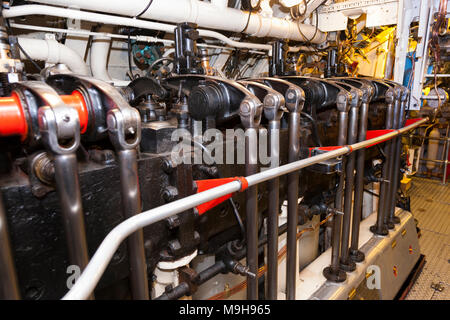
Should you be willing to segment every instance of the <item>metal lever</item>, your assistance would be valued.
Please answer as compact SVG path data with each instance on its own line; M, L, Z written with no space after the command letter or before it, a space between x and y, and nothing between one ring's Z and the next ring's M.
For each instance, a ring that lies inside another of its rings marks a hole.
M385 142L384 152L386 156L386 160L383 165L382 170L382 175L381 179L383 182L380 187L379 206L378 205L377 219L376 224L370 227L370 230L374 233L378 235L387 235L388 231L387 227L384 222L384 213L387 194L389 190L389 185L385 182L388 181L391 160L391 147L393 141L389 140ZM394 112L394 92L392 88L391 88L386 91L385 97L387 105L386 116L386 129L392 128L393 124Z
M247 176L257 173L258 169L257 160L257 128L261 120L262 108L261 102L255 97L254 99L246 98L241 102L239 112L242 124L246 130L245 135L245 173ZM247 260L247 264L249 268L249 272L256 274L258 267L258 221L257 198L257 185L246 189L246 230ZM258 300L258 280L247 275L247 300Z
M298 208L299 171L295 171L287 175L287 196L288 202L287 225L287 245L286 268L286 300L295 300L297 267L297 240ZM294 162L299 160L300 152L300 119L304 101L304 91L299 87L293 87L287 90L285 95L286 105L289 111L288 129L289 133L289 145L288 162Z
M139 113L136 109L130 107L126 108L116 108L109 111L107 115L107 121L109 137L116 150L118 156L121 184L121 193L124 218L126 219L138 214L142 211L137 164L137 153L136 148L140 142L141 132L141 125ZM149 294L147 274L147 269L144 246L143 230L140 229L129 236L127 244L129 254L130 272L130 281L133 300L149 300Z
M276 300L278 291L278 216L280 208L279 205L279 179L278 177L268 181L268 188L269 192L268 201L267 236L267 298L271 300ZM283 114L285 102L283 95L269 87L258 82L244 81L239 82L243 84L250 90L254 92L260 99L263 98L264 114L268 122L268 127L269 143L271 167L279 167L279 155L280 139L279 135L280 127L280 121ZM257 94L260 90L260 95Z
M333 217L332 247L331 264L323 270L323 274L328 280L336 282L342 282L346 280L346 273L340 269L339 261L340 245L342 221L342 215L338 214ZM350 107L351 95L347 92L341 91L337 97L337 106L339 113L339 118L338 145L342 146L346 144L347 140L348 126L348 112ZM338 212L342 212L343 207L342 203L344 180L344 175L342 172L339 176L339 180L335 198L335 210ZM344 167L347 159L343 156L342 165Z

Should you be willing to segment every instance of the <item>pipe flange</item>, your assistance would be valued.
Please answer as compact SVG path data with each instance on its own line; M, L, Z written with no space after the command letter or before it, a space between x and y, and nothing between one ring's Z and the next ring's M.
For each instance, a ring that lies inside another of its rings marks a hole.
M333 271L331 267L329 266L324 269L322 273L327 280L338 283L344 282L347 278L347 276L345 272L343 270L339 269L337 271Z
M389 233L387 226L383 224L383 225L379 227L376 225L374 225L370 227L370 231L375 234L381 236L387 236Z
M356 264L351 259L347 258L347 260L342 260L341 258L340 264L340 268L345 271L348 272L352 272L356 270Z
M358 263L363 262L365 259L365 255L362 251L358 250L350 250L350 255L349 253L350 258L353 262Z

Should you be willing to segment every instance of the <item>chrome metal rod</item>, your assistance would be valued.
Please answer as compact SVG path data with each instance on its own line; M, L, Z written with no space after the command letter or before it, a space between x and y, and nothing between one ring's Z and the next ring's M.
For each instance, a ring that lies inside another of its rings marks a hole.
M344 264L346 271L354 270L354 263L349 258L349 244L350 232L352 217L352 200L355 173L354 173L356 156L354 151L347 158L347 162L345 168L345 182L344 205L344 211L341 241L341 269ZM349 120L347 141L348 145L357 142L358 138L358 119L359 107L351 107L349 114Z
M242 189L242 184L238 181L231 182L190 196L144 212L128 219L116 226L105 238L90 261L88 265L72 288L63 298L64 300L77 299L86 299L94 289L108 265L114 254L122 242L131 234L140 229L171 216L195 207L201 204L238 191ZM429 119L425 118L399 130L368 140L311 157L304 159L278 167L266 170L246 177L246 181L250 187L272 179L301 169L320 162L338 157L353 151L361 149L386 140L413 129L429 121Z
M389 172L391 156L391 140L387 140L384 147L385 161L382 168L382 177L380 183L380 189L377 214L377 218L376 225L371 227L371 231L379 235L387 235L388 232L387 227L384 222L384 212L389 188L388 184ZM394 109L393 98L393 93L392 89L389 89L386 94L387 98L386 122L385 123L386 129L392 128L393 124Z
M81 195L79 185L76 154L70 154L62 155L58 154L54 155L55 177L56 187L61 206L62 216L68 245L69 259L70 263L79 266L82 271L85 268L89 261L86 237L84 218L82 207Z
M383 220L385 225L390 229L394 229L394 224L389 221L389 218L392 204L394 187L394 177L395 163L397 162L396 155L396 149L398 136L391 140L389 155L390 159L389 163L388 176L389 185L386 192L384 208L383 213ZM399 129L400 106L401 104L400 100L400 96L397 96L394 103L393 118L393 122L392 129Z
M287 224L288 224L287 231L286 281L286 300L295 300L296 280L296 275L299 270L297 268L297 241L296 237L297 233L298 217L298 204L299 172L295 171L287 175L287 197L288 201ZM300 112L289 112L289 147L288 162L295 162L299 160L300 146Z
M3 203L3 199L0 191L0 298L3 300L20 300L20 292L18 284L12 252L9 237L8 228L8 224L6 216L6 212Z
M247 252L247 265L250 273L257 274L258 272L258 215L257 196L258 190L257 185L252 185L245 191L246 199L246 230L247 236L246 240ZM257 158L257 151L256 147L257 143L257 129L253 128L246 129L245 150L245 175L252 175L258 173ZM247 278L247 300L258 300L258 277L251 277L250 274Z
M355 188L353 211L352 229L351 236L350 254L354 262L360 262L364 260L364 254L358 250L359 246L359 232L363 203L364 181L365 157L365 149L361 149L357 151L356 167ZM368 122L369 102L363 102L360 109L360 123L358 140L362 143L366 138Z
M277 177L267 182L269 191L268 198L267 239L267 282L268 286L267 299L272 300L277 300L278 286L278 216L280 208L279 203L279 178ZM271 165L279 166L279 139L280 121L270 121L268 133L269 137Z
M339 262L341 241L342 218L341 214L335 214L333 218L334 222L333 221L332 243L332 250L331 259L330 272L336 280L340 280L343 277L334 277L339 274L340 270L340 264ZM348 112L339 112L339 119L338 145L342 146L347 143L348 125ZM346 157L343 157L342 162L342 170L339 176L339 182L335 198L335 209L341 213L343 209L343 205L342 201L343 199L344 177L344 169L346 165Z
M397 217L395 217L395 208L397 201L397 192L399 183L400 165L400 159L402 151L402 136L396 136L393 141L393 154L394 158L392 168L393 166L392 178L391 182L390 199L389 211L387 213L387 222L391 225L400 223L400 219ZM402 100L400 106L397 123L396 130L403 126L406 101L406 99Z
M118 151L121 186L121 191L123 211L125 219L135 216L141 212L141 200L137 166L137 154L135 148ZM139 229L128 237L127 245L130 268L130 281L132 298L136 300L149 300L149 292L147 274L147 269L144 245L143 229Z

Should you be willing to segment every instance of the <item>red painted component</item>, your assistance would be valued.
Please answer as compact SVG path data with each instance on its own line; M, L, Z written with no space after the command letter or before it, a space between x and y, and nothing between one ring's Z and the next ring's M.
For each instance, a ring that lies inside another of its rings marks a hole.
M237 180L241 182L241 192L248 188L248 184L247 180L243 177L229 177L231 178L210 179L204 180L200 180L194 181L197 187L196 194L225 184ZM229 194L218 198L199 205L196 207L199 214L199 216L216 206L230 198L233 194Z
M390 133L396 130L392 129L385 129L383 130L368 130L366 136L366 140L369 140L380 136L386 134ZM371 147L377 144L385 141L390 139L385 139L377 143L375 143L366 147L367 148Z
M27 137L27 133L28 127L26 118L20 103L20 99L14 92L11 97L0 98L0 136L7 136L20 135L23 141Z
M424 118L417 118L413 119L407 119L405 122L405 127L415 123L416 122L421 120Z
M73 91L71 95L64 95L60 96L64 103L67 105L74 107L77 111L79 116L80 126L80 131L82 134L85 133L88 125L88 117L89 119L88 110L85 101L82 95L79 91L75 90L76 91Z
M27 137L28 131L28 126L25 114L19 98L14 92L11 97L0 97L0 136L7 136L20 135L23 141ZM64 103L73 107L76 109L79 115L80 125L80 132L83 133L86 131L88 123L88 110L84 99L82 95L79 91L75 91L70 95L64 95L60 96Z

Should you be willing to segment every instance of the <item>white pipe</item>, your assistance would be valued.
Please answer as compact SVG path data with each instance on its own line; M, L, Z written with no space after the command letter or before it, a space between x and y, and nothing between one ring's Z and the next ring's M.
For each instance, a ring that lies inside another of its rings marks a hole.
M44 15L62 17L68 18L114 25L128 26L145 29L162 31L170 33L174 33L176 26L172 25L136 19L122 17L95 13L77 10L60 8L50 6L34 5L22 5L3 10L3 15L5 18L9 18L32 15ZM210 37L220 40L232 47L271 51L271 46L262 44L234 41L217 32L202 29L198 29L200 36Z
M189 196L144 212L140 214L127 219L115 227L105 238L100 245L92 258L74 285L63 298L64 300L85 299L92 293L113 256L120 245L129 235L142 228L169 217L180 212L187 210L206 202L223 196L241 190L242 186L238 180ZM266 170L256 174L245 177L249 187L255 185L282 175L290 173L311 165L317 163L340 156L395 137L415 128L430 120L426 118L418 121L410 125L381 136L354 144L350 146L346 146L321 154L308 158L300 160L278 167Z
M98 35L93 37L91 48L90 57L90 64L91 70L93 77L108 82L112 82L113 80L107 71L108 57L111 45L111 37ZM112 28L108 26L102 26L98 32L112 32Z
M127 40L129 36L110 33L98 32L93 32L85 30L55 28L51 27L45 27L33 25L27 25L15 23L10 23L11 27L19 29L38 31L58 33L64 33L70 35L96 36L100 36L109 37L113 39L118 39ZM164 39L150 36L140 35L133 35L129 38L134 40L152 43L156 43L160 42L168 45L173 46L175 40L168 39ZM199 47L214 48L224 50L235 50L235 48L208 44L204 43L198 43L197 46ZM295 52L301 49L308 50L307 47L302 46L300 47L290 47L290 51ZM252 50L247 51L253 53L264 55L267 55L268 52ZM174 52L172 50L169 54Z
M248 20L248 13L237 9L217 5L218 0L213 3L196 0L153 0L152 5L139 17L143 19L157 20L174 23L190 22L195 23L200 27L236 32L243 32ZM315 43L323 43L326 39L326 33L316 30L315 26L308 25L273 17L265 17L254 12L251 17L245 33L258 37L270 37L300 41L305 41L311 39L310 42ZM116 14L134 17L142 13L148 4L148 0L134 0L132 5L125 1L119 0L36 0L35 2L66 7L75 6L85 10L89 10ZM307 39L305 39L299 31L299 27Z
M33 60L44 61L51 63L63 63L74 73L82 75L89 75L89 71L88 67L81 57L72 49L54 40L47 40L19 37L18 40L20 45L24 50ZM21 59L27 59L27 57L21 52Z

